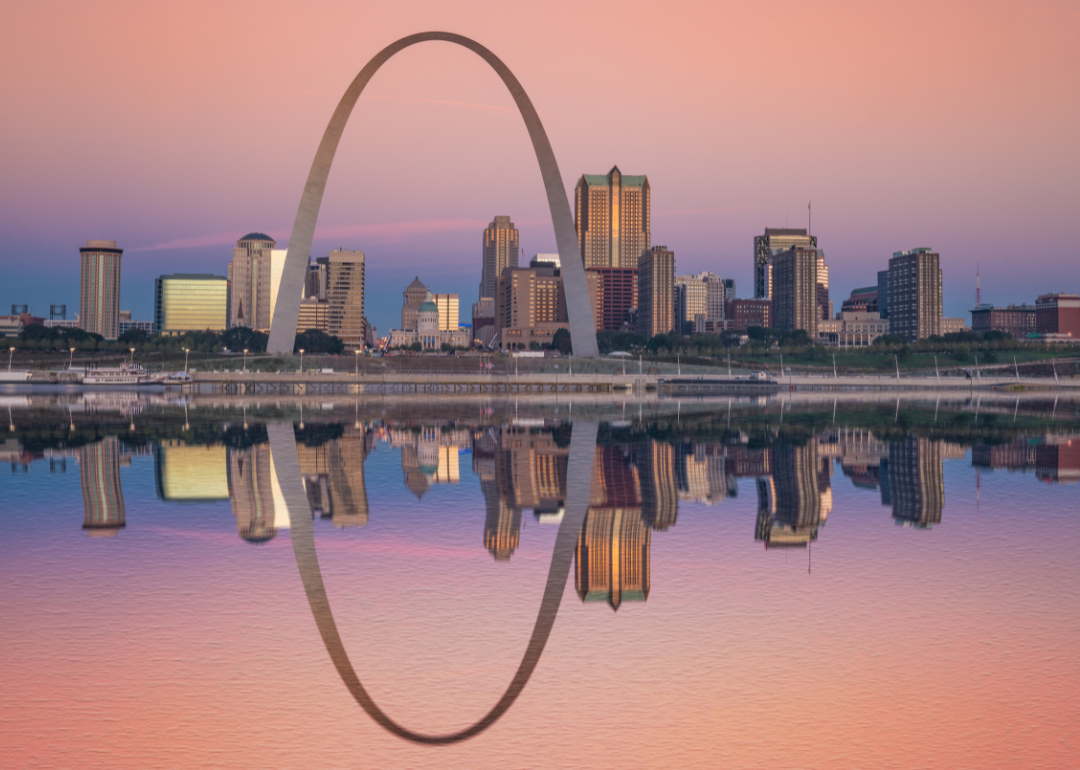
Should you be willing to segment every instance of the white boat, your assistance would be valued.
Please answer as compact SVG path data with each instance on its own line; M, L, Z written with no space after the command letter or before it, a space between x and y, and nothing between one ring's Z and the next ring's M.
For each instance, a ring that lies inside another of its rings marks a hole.
M31 371L5 370L0 372L0 382L4 383L21 382L25 382L29 380L31 375Z
M139 364L122 364L118 367L98 367L88 366L83 370L82 384L97 386L134 385L153 384L163 381L166 375L153 375Z

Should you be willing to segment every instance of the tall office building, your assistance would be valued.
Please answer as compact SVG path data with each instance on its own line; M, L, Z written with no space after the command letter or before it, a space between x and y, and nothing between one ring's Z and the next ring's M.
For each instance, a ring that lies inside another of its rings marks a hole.
M222 331L228 328L228 303L229 285L226 277L203 274L173 274L161 276L155 279L154 301L154 333L159 334L177 334L196 331Z
M878 312L882 319L888 319L888 306L889 270L884 270L877 273L878 278L877 289Z
M118 248L115 241L101 240L88 240L85 247L80 248L81 264L79 326L85 331L101 335L107 340L116 340L119 334L120 286L122 249Z
M627 320L630 310L637 306L637 279L636 270L632 268L592 267L587 270L588 275L596 275L596 291L594 312L595 330L620 331Z
M623 175L616 165L607 175L582 175L578 181L575 193L575 222L580 250L585 268L601 267L638 268L640 256L651 247L651 195L647 176Z
M417 315L419 306L424 302L428 292L427 287L416 277L406 288L403 293L403 302L401 314L401 330L406 331L417 331Z
M706 320L715 323L725 320L725 307L727 299L727 289L725 280L711 272L706 271L698 274L696 278L706 286L707 293L706 298ZM732 281L732 295L734 292L734 285Z
M820 248L817 252L817 280L816 301L818 308L818 320L828 320L832 319L832 303L829 297L829 267L825 264L824 253Z
M505 349L528 349L533 342L539 345L550 344L558 328L568 328L568 316L560 271L549 267L537 268L507 268L499 277L496 294L495 321L500 346ZM587 288L591 302L596 303L597 279L595 272L586 272Z
M364 310L365 264L364 251L339 250L330 251L328 257L319 257L315 263L325 266L327 271L327 331L330 335L339 337L348 349L357 349L365 346Z
M817 250L817 238L808 234L806 229L782 228L766 228L763 235L754 237L754 299L768 299L772 297L772 275L771 258L775 253L797 247Z
M125 507L120 478L120 466L119 441L115 436L109 436L101 441L78 448L80 482L84 506L84 528L92 537L115 536L125 525Z
M773 327L785 331L804 330L813 341L817 336L817 322L819 315L817 268L818 253L816 248L795 247L772 255L772 274L773 288L772 311Z
M890 323L890 334L904 334L910 342L916 342L932 335L942 335L942 278L939 262L939 255L928 248L923 247L901 252L896 252L889 261L888 316Z
M520 244L518 231L508 216L496 216L483 234L482 273L479 288L479 297L495 297L499 278L507 267L518 267L519 263Z
M440 331L457 331L459 327L459 296L456 294L433 294L432 299L438 308L439 314L438 327Z
M233 259L228 268L230 292L229 327L244 326L255 329L269 329L271 321L271 279L272 255L276 242L264 233L252 232L241 238L234 249Z
M638 265L638 299L637 332L648 339L659 334L666 334L674 329L674 278L675 256L666 246L655 246L642 255Z
M695 275L675 276L674 282L675 286L674 306L675 320L675 330L682 334L689 334L694 331L695 321L699 316L703 319L708 319L709 286Z

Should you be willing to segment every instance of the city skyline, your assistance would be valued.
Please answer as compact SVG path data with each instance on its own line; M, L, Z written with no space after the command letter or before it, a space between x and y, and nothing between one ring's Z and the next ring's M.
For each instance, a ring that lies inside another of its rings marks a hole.
M834 298L870 283L892 252L931 242L942 258L944 315L964 317L973 305L975 262L980 259L984 301L1003 306L1053 292L1074 292L1080 277L1062 222L1075 207L1075 153L1065 137L1078 97L1057 87L1073 56L1066 42L1079 23L1070 7L1047 5L1040 14L979 6L978 25L958 9L908 9L903 19L888 5L870 14L792 12L800 38L810 30L832 44L828 55L808 64L785 53L760 72L744 73L733 63L760 38L754 33L719 52L692 45L654 66L655 75L633 86L676 120L619 121L616 129L584 126L574 118L584 101L601 111L629 99L630 82L599 64L594 65L613 85L609 94L576 84L540 54L547 47L528 40L512 56L497 44L508 22L484 13L428 8L431 23L471 35L503 56L536 101L562 167L568 196L578 174L613 166L647 173L655 190L652 241L672 244L684 274L710 270L750 288L750 239L767 227L804 227L807 201L814 200L813 232L826 244ZM297 178L345 80L364 57L402 32L403 15L363 24L359 49L315 57L293 73L277 62L250 63L219 52L185 75L169 54L193 19L171 18L164 39L133 53L142 73L113 79L107 62L81 66L63 91L79 104L100 91L124 119L75 133L48 110L29 109L37 93L55 90L66 53L22 84L6 83L0 94L11 108L10 138L30 151L10 159L0 189L6 238L0 257L6 279L1 304L28 303L40 314L52 302L77 307L77 278L44 283L36 268L72 275L78 246L89 238L113 238L126 250L120 305L142 320L151 318L155 276L183 271L223 274L230 245L252 228L284 242L296 205ZM475 297L475 235L496 211L514 216L526 254L554 251L550 226L512 102L465 54L433 48L404 57L373 81L364 109L377 111L376 124L362 128L387 148L378 160L347 135L312 252L317 256L340 244L369 254L368 284L397 288L418 273L470 306ZM899 29L949 43L950 55L937 64L933 81L921 64L887 65L859 42L899 23ZM755 9L694 11L698 24L673 25L643 12L617 22L623 43L642 35L695 37L716 24L767 28ZM828 110L832 119L792 140L731 115L754 114L754 92L784 97L798 110ZM82 17L78 11L47 30L60 43L99 24L134 33L157 25L151 15L116 11ZM304 119L260 121L254 138L248 120L231 121L244 92L270 90L274 115L303 107ZM45 16L27 7L14 22L27 31L3 56L39 62ZM379 329L389 329L398 310L383 290L368 315ZM321 10L308 31L329 30L359 12L342 7ZM399 181L406 167L432 169L435 181L419 194ZM932 113L936 130L913 137L896 114ZM836 73L860 69L875 82L873 98L851 99L856 81ZM179 88L166 99L146 99L143 77L157 77ZM229 12L199 39L233 35L244 18ZM424 148L413 157L396 150L415 125L423 127ZM722 82L716 100L690 100L687 95L707 77ZM108 195L77 195L109 163ZM1016 28L1028 29L1001 62L994 40ZM32 168L21 161L48 140L51 163ZM229 200L201 191L224 176L252 181L252 185L220 184ZM292 27L284 17L270 13L263 21L272 37ZM217 114L235 124L213 137L201 125ZM1014 107L989 124L978 118L1004 101ZM215 170L199 158L202 149L229 160ZM550 30L556 40L571 46L581 32ZM204 93L199 85L211 72L221 88ZM719 121L724 142L705 137ZM493 153L501 165L490 169L479 159ZM786 27L769 33L782 40L797 33ZM810 95L792 76L814 79ZM457 190L466 168L476 172ZM444 125L442 137L425 125Z

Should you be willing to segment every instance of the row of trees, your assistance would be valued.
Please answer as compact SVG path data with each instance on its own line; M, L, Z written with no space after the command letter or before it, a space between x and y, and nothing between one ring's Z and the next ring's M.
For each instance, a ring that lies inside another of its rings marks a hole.
M126 352L132 348L141 353L152 352L179 354L185 349L201 353L237 352L246 349L252 353L266 352L268 334L245 327L235 327L221 332L211 331L189 332L179 335L152 335L140 329L129 329L115 341L106 341L102 336L79 329L45 327L39 324L32 324L25 327L13 345L20 350L47 351L68 351L73 348L80 352ZM295 336L294 353L302 349L309 353L341 354L344 350L344 344L340 338L315 330L309 330Z

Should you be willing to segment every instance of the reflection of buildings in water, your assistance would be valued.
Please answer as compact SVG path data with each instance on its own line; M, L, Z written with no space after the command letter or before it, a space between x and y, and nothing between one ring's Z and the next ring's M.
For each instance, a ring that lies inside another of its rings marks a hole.
M817 537L818 528L823 521L822 510L821 469L815 441L804 446L784 445L773 448L772 453L773 474L770 480L758 479L759 511L754 539L765 542L767 547L805 546ZM831 490L828 499L831 508Z
M459 458L460 448L469 445L471 438L469 431L464 429L447 429L428 425L417 429L401 428L391 428L389 432L391 447L401 449L401 461L405 485L420 500L433 484L456 484L460 481Z
M190 445L174 440L167 440L154 447L156 491L160 499L170 501L191 502L229 499L227 450L224 445Z
M824 440L819 440L818 450L819 456L837 459L841 464L842 473L849 478L854 486L865 488L879 488L881 484L881 461L888 457L889 448L888 443L878 440L869 429L854 427L839 427L831 431Z
M1047 436L1036 448L1036 475L1039 480L1051 483L1070 484L1080 482L1080 437Z
M833 470L830 457L818 458L819 471L818 472L818 484L820 499L820 523L824 523L831 512L833 507L833 501L831 483L832 472Z
M624 446L595 446L590 489L590 504L576 547L575 586L582 601L606 600L616 610L622 601L645 600L649 593L651 529L642 514L641 469L634 464L635 454L644 445Z
M734 476L728 477L726 472L727 458L722 445L685 442L676 447L676 474L678 486L678 500L699 502L710 506L715 505L730 494L737 495L737 488Z
M239 449L229 447L227 451L228 465L228 488L232 509L237 521L238 532L241 538L249 542L260 543L272 539L277 533L275 518L275 495L275 480L269 444L262 444Z
M889 487L894 518L898 523L919 528L928 528L940 522L944 500L941 442L909 435L905 440L891 442L888 463Z
M78 451L80 482L84 505L84 527L91 536L115 536L125 524L125 508L120 479L121 459L119 441L115 436L109 436L99 442L81 447Z
M582 601L607 601L616 611L623 601L643 601L647 599L650 587L650 557L651 531L637 508L596 508L590 507L586 515L575 553L575 587Z
M486 506L484 545L498 561L508 560L519 543L522 511L529 507L540 516L561 511L565 497L568 449L559 447L551 430L513 426L502 426L497 436L492 429L475 434L472 446L473 468L479 476Z
M770 449L753 449L741 444L725 446L726 463L725 472L728 477L762 477L772 475L772 461Z
M374 447L373 435L361 428L345 427L342 436L314 446L298 443L297 448L300 469L312 515L330 519L332 525L338 528L363 527L368 523L369 511L363 462Z
M1034 471L1038 479L1050 483L1080 483L1080 436L1067 436L1047 435L1040 437L1020 437L1006 444L995 445L977 444L972 447L972 465L977 468L994 470L1003 469L1025 473L1030 469Z
M678 496L675 475L674 446L656 441L648 441L634 445L634 457L638 470L641 492L641 503L642 517L656 530L665 531L676 523L678 504Z

